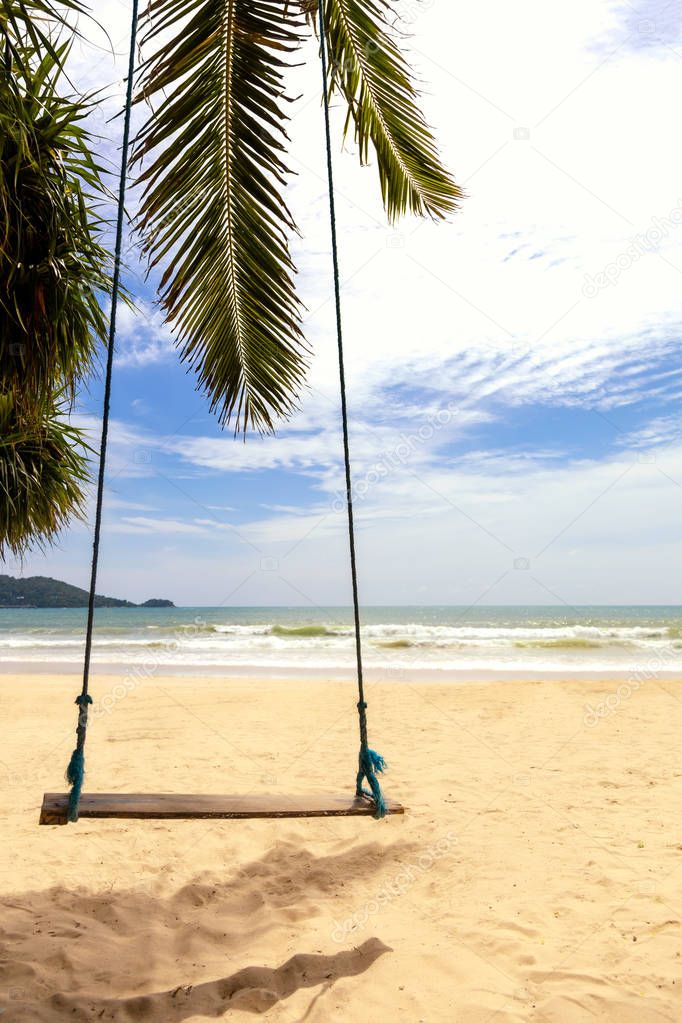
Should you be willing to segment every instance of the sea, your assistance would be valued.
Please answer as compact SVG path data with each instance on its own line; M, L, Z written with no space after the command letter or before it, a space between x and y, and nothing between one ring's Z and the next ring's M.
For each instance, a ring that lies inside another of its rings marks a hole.
M682 676L682 606L473 606L371 606L362 608L362 648L368 679L420 680L433 679L458 681L513 677ZM350 607L195 607L166 609L106 608L96 610L92 660L98 672L197 676L218 675L257 675L267 677L352 677L356 654ZM59 673L79 671L84 651L85 609L36 609L0 609L0 668L5 672Z

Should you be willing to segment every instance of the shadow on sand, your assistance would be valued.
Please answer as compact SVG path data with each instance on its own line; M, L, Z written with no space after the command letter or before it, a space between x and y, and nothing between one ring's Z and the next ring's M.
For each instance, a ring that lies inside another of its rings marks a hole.
M251 966L240 970L230 976L199 984L131 998L95 1000L56 995L49 1001L56 1018L67 1018L78 1022L97 1020L123 1022L134 1020L143 1020L158 1023L185 1020L194 1016L220 1017L230 1009L263 1013L280 1001L289 997L301 988L330 987L340 978L357 976L367 970L382 955L392 950L375 938L370 938L357 948L332 955L296 954L277 968Z
M50 1023L96 1021L170 1023L198 1016L219 1017L232 1009L262 1014L300 989L317 989L299 1021L308 1020L317 1001L338 979L360 976L390 949L378 939L360 931L349 935L346 944L358 943L328 955L312 953L331 941L335 915L351 885L354 895L349 907L354 912L370 899L387 875L393 875L415 850L411 842L357 844L339 854L319 856L297 842L279 842L260 858L234 867L231 877L221 882L201 876L168 896L143 887L131 888L129 872L121 879L128 885L105 891L60 887L21 893L0 901L0 1023ZM258 946L261 959L264 937L276 963L291 946L291 931L306 933L307 948L275 966L250 965L222 976L218 963L249 961L249 949ZM156 991L159 977L176 985Z

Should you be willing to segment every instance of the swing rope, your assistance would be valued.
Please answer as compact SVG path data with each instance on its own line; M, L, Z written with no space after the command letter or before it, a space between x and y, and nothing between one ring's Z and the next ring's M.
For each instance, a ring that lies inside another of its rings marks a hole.
M326 27L325 0L318 0L318 10L323 96L330 223L340 387L347 512L353 604L358 694L357 710L359 715L360 747L358 771L356 781L356 795L372 798L376 805L376 818L385 817L386 807L377 775L385 769L385 760L368 746L366 703L364 689L356 558L352 487L342 326L338 251L335 206L330 121L328 71L328 56ZM362 787L366 778L370 793Z
M79 709L75 747L65 774L70 787L68 818L71 823L77 821L85 768L84 753L88 721L88 708L93 703L89 691L90 668L104 488L117 308L120 290L120 274L126 182L132 103L134 64L138 16L138 0L133 0L118 202L112 291L97 490L82 688L75 701ZM376 806L376 818L386 816L386 807L377 775L385 769L384 759L368 746L366 703L364 689L352 493L352 488L340 295L340 281L335 209L329 104L327 43L324 0L318 0L318 5L330 221L340 385L342 426L356 654L360 743L355 795L371 798ZM365 779L371 791L366 791L363 786Z
M135 52L138 16L138 0L133 0L124 122L117 207L114 265L112 283L110 321L109 325L102 424L90 582L87 616L82 688L75 701L79 708L75 747L66 772L66 779L71 787L69 802L68 819L73 822L77 821L85 768L84 751L88 720L88 708L93 703L89 691L89 681L99 552L109 419L117 308L120 290L120 274L126 182L132 103Z

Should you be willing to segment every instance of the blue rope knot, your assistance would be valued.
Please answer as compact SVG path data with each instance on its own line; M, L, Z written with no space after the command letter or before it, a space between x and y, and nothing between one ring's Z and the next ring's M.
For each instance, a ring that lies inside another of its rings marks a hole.
M85 772L84 753L82 748L76 747L73 752L65 774L66 780L71 787L71 791L69 797L68 820L75 823L78 819L78 811Z
M92 697L88 694L81 693L74 701L79 708L78 722L77 727L78 745L80 746L84 741L85 737L84 733L87 726L88 710L88 706L93 704ZM81 742L81 732L83 733Z
M69 796L68 821L75 823L78 819L78 811L84 779L85 769L84 752L85 730L87 719L87 707L93 704L93 698L87 693L80 693L73 702L80 707L77 734L77 745L73 752L65 773L65 778L71 789Z
M367 709L368 705L364 700L360 700L357 704L357 707L360 712L364 711Z
M387 766L383 757L375 751L364 745L360 748L359 761L359 768L356 783L356 796L370 798L374 801L376 808L375 818L380 819L386 816L387 810L379 782L376 775L385 771ZM370 787L369 792L363 788L363 779L366 779Z

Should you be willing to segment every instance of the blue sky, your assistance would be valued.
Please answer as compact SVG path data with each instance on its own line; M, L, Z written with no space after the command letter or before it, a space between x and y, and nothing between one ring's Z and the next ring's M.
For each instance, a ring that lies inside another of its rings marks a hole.
M682 35L678 4L581 0L565 9L530 0L519 10L497 0L466 8L424 0L404 6L410 35L407 46L425 91L424 103L447 160L468 195L459 214L446 226L407 220L390 229L382 211L375 168L359 169L353 145L340 149L341 112L336 110L338 207L362 598L369 603L679 603L682 505L681 328L682 240L681 147L673 111L682 81ZM154 301L153 281L146 282L129 248L129 285L137 297L137 311L121 313L99 591L135 599L166 595L179 604L343 604L349 602L338 400L318 69L311 46L309 66L293 73L291 93L304 95L293 107L290 202L303 232L293 245L313 358L300 412L272 438L238 441L220 429L178 358ZM109 120L121 98L127 5L110 0L98 10L120 52L118 62L82 43L72 72L86 85L106 85L109 98L96 126L111 141L121 122ZM48 574L86 585L90 528L76 523L55 549L7 570ZM78 418L97 434L101 388L96 380L79 405ZM112 142L103 143L104 155L116 158Z

